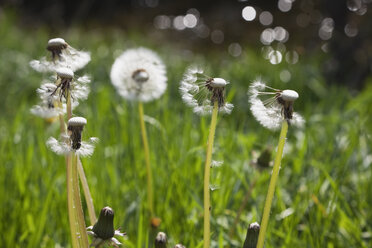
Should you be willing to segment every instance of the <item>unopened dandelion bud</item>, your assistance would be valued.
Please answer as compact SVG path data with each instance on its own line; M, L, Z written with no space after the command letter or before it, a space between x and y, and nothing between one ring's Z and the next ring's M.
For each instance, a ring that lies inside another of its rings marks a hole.
M139 70L134 71L132 75L132 78L138 83L142 83L146 82L149 78L149 75L146 70L142 69L137 69Z
M155 248L166 248L167 246L167 237L165 233L163 232L159 232L156 237L155 240Z
M92 230L96 235L98 237L104 240L114 237L115 232L113 222L114 217L114 213L113 209L107 206L107 207L102 208L98 220L95 225L94 225Z
M81 136L83 129L87 122L85 118L81 117L72 117L74 118L70 118L68 122L68 130L71 132L70 137L72 144L72 148L76 150L78 150L81 146Z
M51 52L52 54L52 58L54 61L57 57L59 59L62 53L62 50L67 48L68 46L64 39L60 38L54 38L49 40L47 46L47 50Z
M183 245L181 244L177 244L173 247L176 248L187 248Z
M252 223L251 223L248 228L246 238L244 243L243 248L256 248L257 243L260 229L260 225L256 222Z

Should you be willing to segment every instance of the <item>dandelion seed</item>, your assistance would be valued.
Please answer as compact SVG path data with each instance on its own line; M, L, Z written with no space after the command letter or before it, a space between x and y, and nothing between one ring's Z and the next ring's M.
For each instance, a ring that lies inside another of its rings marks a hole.
M176 248L185 248L185 246L181 244L177 244L173 247Z
M113 222L114 216L114 212L112 208L108 207L104 207L101 211L98 220L94 226L89 226L87 229L87 234L93 237L92 244L91 242L90 247L100 247L106 244L113 245L114 247L118 247L122 244L113 236L118 236L123 237L127 234L120 232L120 229L114 230Z
M212 168L217 167L221 167L223 163L223 161L218 161L212 160L211 165Z
M154 52L145 48L138 48L136 49L130 49L126 51L120 56L117 58L112 66L110 75L112 83L122 97L128 100L132 100L146 102L159 98L165 91L167 86L166 82L167 80L165 66L159 56Z
M225 102L225 86L230 83L222 78L215 78L204 75L202 69L197 67L189 67L183 77L179 89L183 100L188 106L192 107L194 112L201 115L208 114L212 113L214 101L218 103L219 112L230 114L233 108L233 105Z
M216 185L210 185L209 187L211 191L214 191L220 189L220 186Z
M299 96L297 92L292 90L280 90L267 86L262 82L258 80L253 83L252 84L249 89L249 101L251 105L251 110L255 118L265 127L272 130L275 130L279 128L283 119L287 120L289 124L301 127L304 123L304 119L297 113L293 113L293 103ZM273 96L263 101L258 97L267 95ZM266 92L262 91L265 89L268 89L272 91Z
M35 70L39 72L52 72L59 68L64 67L69 67L72 71L76 71L82 68L90 61L91 57L89 52L79 51L69 45L64 39L60 38L56 38L48 40L47 50L51 52L51 58L44 57L39 60L32 60L29 65Z

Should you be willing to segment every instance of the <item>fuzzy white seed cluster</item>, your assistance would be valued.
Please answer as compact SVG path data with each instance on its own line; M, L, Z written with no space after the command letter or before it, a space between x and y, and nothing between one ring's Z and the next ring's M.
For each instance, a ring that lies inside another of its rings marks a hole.
M35 70L39 72L53 72L59 68L63 67L67 67L74 71L81 69L86 66L91 59L90 52L80 51L70 46L64 39L60 38L53 38L48 41L47 48L52 54L51 56L45 56L38 60L32 60L29 65Z
M267 128L271 130L277 130L280 128L281 124L284 119L283 113L285 106L281 105L284 104L292 108L291 104L296 100L299 96L297 92L292 90L279 90L268 86L260 80L257 80L251 84L248 92L249 98L250 108L253 115L260 124ZM287 120L290 124L296 126L300 127L304 125L304 120L302 116L295 112L293 112L291 119ZM260 98L265 96L270 96L265 101ZM263 91L268 88L271 91Z
M164 64L158 55L154 52L145 48L139 48L135 49L130 49L121 54L115 61L112 66L110 75L112 83L122 98L132 101L148 102L158 98L165 92L167 85L166 69Z
M183 100L187 106L192 107L195 114L204 115L211 114L213 109L213 101L218 101L219 105L219 112L223 113L230 114L233 108L233 104L225 102L225 88L229 82L222 78L215 78L205 75L203 69L193 66L187 69L180 84L179 90Z

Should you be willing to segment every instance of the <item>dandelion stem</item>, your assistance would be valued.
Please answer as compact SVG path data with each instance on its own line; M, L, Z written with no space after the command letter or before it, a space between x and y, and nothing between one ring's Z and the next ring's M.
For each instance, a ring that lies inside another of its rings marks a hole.
M78 166L78 156L75 152L71 157L72 163L72 174L71 172L72 180L73 194L75 210L76 219L78 226L78 227L77 231L75 235L78 236L78 239L80 247L85 248L89 246L88 238L87 236L85 220L84 219L84 215L81 202L79 186L78 173L77 164Z
M209 248L210 246L210 186L210 173L212 154L215 132L217 120L218 110L218 103L216 100L214 103L211 122L210 130L209 134L207 147L206 158L204 178L204 231L203 235L204 239L204 243L203 247L205 248Z
M96 216L93 202L93 198L92 198L87 180L85 174L84 169L80 160L81 159L78 159L77 164L78 169L78 173L83 190L87 206L90 222L91 226L95 224L97 220Z
M66 156L67 168L66 177L68 205L68 212L70 228L71 235L72 241L72 247L75 248L79 247L79 243L76 235L77 231L76 218L74 208L73 188L72 169L72 164L71 155L67 155L69 156Z
M257 248L263 248L269 217L276 184L278 177L281 162L287 133L288 129L288 123L285 119L282 123L282 126L279 141L273 169L272 174L269 185L269 187L265 203L263 215L261 223L261 228L259 234L257 246Z
M67 98L66 102L67 105L66 109L67 107L67 120L69 120L72 116L72 108L71 97L71 93L69 89L67 92Z
M150 213L150 217L154 217L153 193L152 182L152 173L150 163L150 154L147 135L146 130L144 119L143 103L139 102L139 114L140 120L141 132L144 150L145 156L146 169L147 179L147 194L148 206Z

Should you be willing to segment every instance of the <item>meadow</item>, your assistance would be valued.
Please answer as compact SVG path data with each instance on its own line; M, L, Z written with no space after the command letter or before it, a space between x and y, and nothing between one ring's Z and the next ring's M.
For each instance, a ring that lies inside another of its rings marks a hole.
M135 30L124 32L114 29L87 30L75 27L60 31L47 29L42 27L30 29L20 26L11 14L1 16L0 27L0 161L0 194L2 198L0 205L0 247L70 247L70 238L66 198L66 171L63 157L55 155L46 146L45 142L51 136L57 136L59 131L58 123L49 123L30 114L30 108L37 103L36 90L44 76L29 68L29 61L45 55L45 45L48 39L60 35L73 46L91 52L92 60L79 74L88 73L92 79L90 96L75 110L75 115L84 116L88 121L83 137L95 136L100 139L93 156L82 159L97 213L104 205L115 209L115 227L127 232L127 239L121 239L125 247L145 247L152 235L146 216L146 183L144 159L136 104L128 102L119 97L110 81L109 72L114 59L127 48L145 46L158 52L167 66L168 89L160 99L144 105L149 138L154 181L155 211L162 221L158 231L167 232L170 246L181 242L187 247L201 247L203 237L203 178L205 153L210 116L198 117L182 102L178 87L186 67L194 63L204 64L209 74L225 78L231 82L227 90L227 100L235 105L231 115L219 115L213 155L214 159L223 161L223 166L212 169L211 182L217 188L211 192L212 213L211 217L212 247L242 247L249 223L261 220L271 169L254 163L255 156L271 148L271 160L274 156L279 133L270 131L260 126L251 114L246 93L251 82L259 77L275 88L296 90L300 96L293 107L307 120L303 129L290 128L272 208L265 247L372 247L372 169L371 133L372 129L372 78L368 79L365 88L360 92L326 82L321 73L321 62L325 55L315 53L300 57L300 62L294 65L284 63L273 65L263 58L259 49L245 49L241 57L233 58L224 51L185 52L181 45L149 38ZM289 83L280 82L279 75L283 69L289 70L292 76Z

